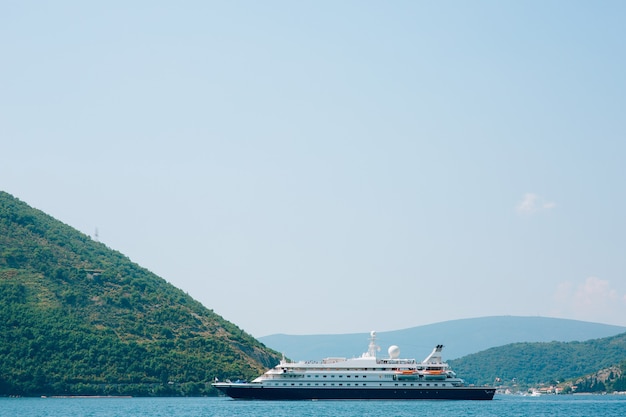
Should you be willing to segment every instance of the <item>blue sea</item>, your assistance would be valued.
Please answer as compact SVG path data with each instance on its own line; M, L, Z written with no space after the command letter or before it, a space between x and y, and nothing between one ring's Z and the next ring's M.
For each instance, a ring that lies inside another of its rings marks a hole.
M452 416L510 417L527 416L571 417L612 416L626 417L626 395L606 395L556 396L527 397L510 395L496 395L493 401L290 401L238 401L225 398L10 398L0 398L0 417L158 417L212 417L235 416L239 417L266 416L273 417L290 416L354 417L377 416L415 417Z

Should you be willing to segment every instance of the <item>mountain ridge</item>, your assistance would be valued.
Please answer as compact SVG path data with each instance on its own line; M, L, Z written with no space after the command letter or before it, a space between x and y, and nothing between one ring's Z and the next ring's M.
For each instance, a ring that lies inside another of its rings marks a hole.
M616 335L626 331L626 327L592 322L536 316L490 316L452 320L404 329L376 333L384 354L387 346L396 345L403 349L403 356L426 356L436 344L445 344L444 355L446 359L454 359L491 348L518 342L582 341ZM276 334L258 338L261 342L288 357L300 360L316 360L331 356L356 357L366 350L369 334L351 334L317 335L292 335Z

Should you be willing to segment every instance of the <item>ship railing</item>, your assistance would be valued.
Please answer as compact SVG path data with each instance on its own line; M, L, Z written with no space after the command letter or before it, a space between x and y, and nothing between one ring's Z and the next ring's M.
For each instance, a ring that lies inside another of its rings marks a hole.
M330 357L322 360L322 363L325 364L330 364L335 363L342 362L346 361L346 358L342 357ZM316 363L318 362L313 362Z
M415 364L417 363L415 359L382 359L377 361L377 363L382 364Z

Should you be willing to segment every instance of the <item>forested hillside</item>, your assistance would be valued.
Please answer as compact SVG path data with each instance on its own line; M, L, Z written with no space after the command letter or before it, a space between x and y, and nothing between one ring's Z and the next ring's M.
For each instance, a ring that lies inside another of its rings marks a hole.
M601 369L618 365L626 360L626 333L615 336L579 342L517 343L490 349L463 357L449 362L455 371L468 382L479 384L492 384L497 377L508 384L514 381L519 384L526 385L533 385L567 380L596 372Z
M621 364L602 369L596 372L577 378L563 382L559 384L564 393L581 393L620 392L626 392L626 359Z
M278 355L238 328L154 274L132 262L128 258L4 192L0 192L0 395L203 395L215 393L209 383L216 377L249 379L278 362Z

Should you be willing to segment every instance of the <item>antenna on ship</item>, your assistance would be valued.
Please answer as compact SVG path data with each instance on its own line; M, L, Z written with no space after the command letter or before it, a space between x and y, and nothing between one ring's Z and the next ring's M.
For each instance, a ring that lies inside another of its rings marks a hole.
M368 348L367 356L370 357L376 357L376 353L380 350L380 347L376 345L376 331L371 331L370 334L370 342Z
M96 242L99 242L99 237L98 228L96 226L95 230L94 239Z

